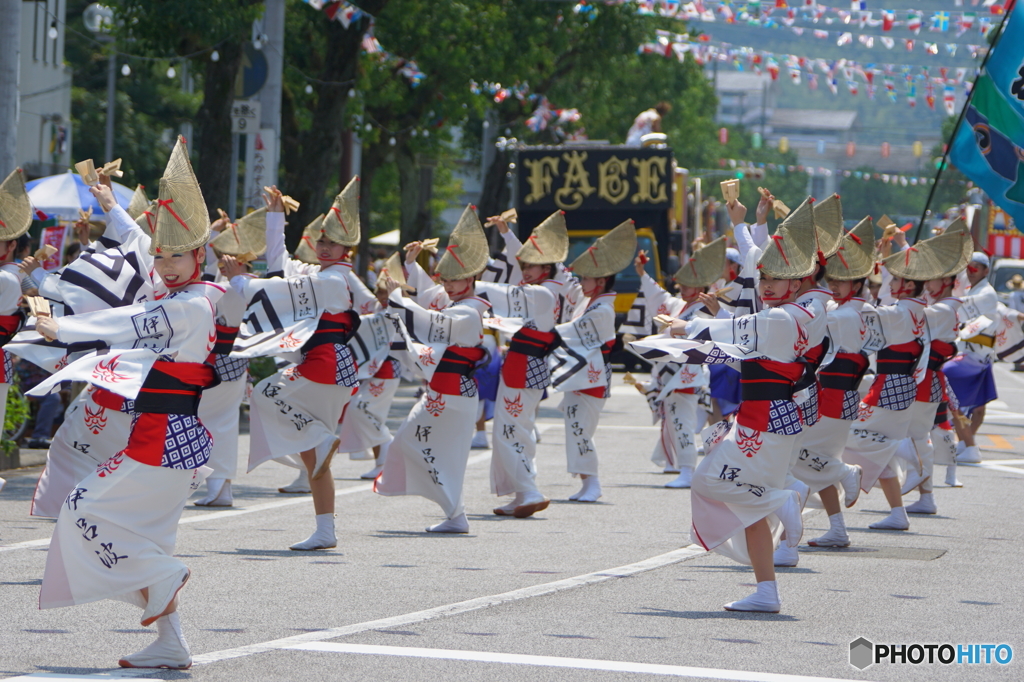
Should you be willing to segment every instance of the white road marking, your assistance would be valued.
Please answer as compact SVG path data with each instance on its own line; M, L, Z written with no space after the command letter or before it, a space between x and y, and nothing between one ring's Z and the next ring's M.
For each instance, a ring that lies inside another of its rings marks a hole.
M304 495L282 500L253 505L248 507L208 513L183 516L179 522L179 525L201 522L211 522L248 514L302 504L312 504L312 497L308 495ZM30 549L49 546L50 538L20 542L0 547L0 553L23 549ZM372 491L372 482L343 488L336 490L335 496L339 497L351 494ZM467 466L474 465L489 460L491 453L489 449L468 458Z
M987 462L983 462L979 464L972 464L958 463L958 466L980 468L1007 473L1011 473L1019 475L1024 475L1024 469L1017 468L1009 466L1005 466L1000 464Z
M743 671L618 661L461 650L436 649L327 642L315 642L288 647L292 649L334 653L421 658L550 667L572 669L646 674L690 678L739 681L737 682L852 682L837 678Z
M705 554L704 549L694 544L655 557L621 567L599 571L561 580L527 587L500 594L482 597L397 616L302 634L271 641L193 656L194 665L204 665L271 651L296 647L304 644L342 637L371 630L377 630L412 624L492 607L520 600L552 594L575 588L638 574L682 562L692 557Z

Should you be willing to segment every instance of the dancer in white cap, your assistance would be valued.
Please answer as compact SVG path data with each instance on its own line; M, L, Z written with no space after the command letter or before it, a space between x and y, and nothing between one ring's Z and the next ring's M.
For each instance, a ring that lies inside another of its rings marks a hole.
M962 413L970 420L968 425L962 426L954 422L963 447L958 446L957 462L976 463L981 461L980 451L974 439L985 417L987 403L998 398L991 364L995 359L994 343L1000 317L998 310L999 301L996 292L988 280L990 265L989 256L983 252L975 251L966 269L966 276L970 286L968 293L962 297L962 305L959 311L959 319L970 332L963 340L963 351L943 366L943 371L956 397Z

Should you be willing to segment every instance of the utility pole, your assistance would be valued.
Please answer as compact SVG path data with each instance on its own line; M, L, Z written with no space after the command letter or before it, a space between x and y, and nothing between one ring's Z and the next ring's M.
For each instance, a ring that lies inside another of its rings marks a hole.
M276 185L278 180L278 166L280 162L281 112L283 72L283 59L285 28L285 0L266 0L263 21L263 28L266 38L264 53L267 60L267 80L259 95L261 106L260 129L273 129L274 133L270 151L272 161L266 170L265 175L267 185Z
M5 176L17 167L17 144L20 101L19 86L21 13L22 0L0 0L0 17L4 17L0 24L0 176Z

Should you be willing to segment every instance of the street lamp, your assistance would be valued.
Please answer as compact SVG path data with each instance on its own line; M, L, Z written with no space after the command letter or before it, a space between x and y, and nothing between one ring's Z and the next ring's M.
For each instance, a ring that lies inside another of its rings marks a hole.
M95 34L98 41L108 43L113 42L114 38L108 34L113 25L113 9L98 3L92 3L85 8L83 15L83 21L86 29ZM107 84L107 110L105 144L105 159L109 162L113 157L116 83L116 50L112 49L108 59Z

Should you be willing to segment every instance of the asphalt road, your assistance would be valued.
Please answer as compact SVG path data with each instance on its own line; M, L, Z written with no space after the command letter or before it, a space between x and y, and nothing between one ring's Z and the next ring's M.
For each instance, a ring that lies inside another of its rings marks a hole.
M534 518L522 520L493 516L488 473L489 451L473 451L466 481L469 536L431 536L422 530L442 517L435 505L418 497L382 498L357 478L368 463L336 459L338 549L306 554L286 549L313 529L310 497L279 495L276 488L292 480L294 471L271 463L235 481L236 506L232 510L185 509L176 549L194 571L182 599L182 621L197 664L188 672L117 670L116 659L146 646L155 635L138 624L139 610L113 601L39 612L37 599L52 522L26 516L38 468L3 473L9 481L0 498L0 678L59 674L96 680L120 675L148 679L247 680L645 680L663 676L740 680L854 679L861 680L1024 679L1021 664L876 664L862 671L849 664L849 644L859 637L884 644L1007 644L1024 657L1019 615L1024 608L1020 579L1024 517L1019 511L1024 484L1024 375L998 368L1001 401L992 406L980 443L987 461L981 467L960 467L964 489L936 488L939 515L913 518L910 532L868 531L867 526L888 511L880 490L864 497L846 517L854 545L846 550L805 550L798 568L778 569L783 608L781 615L728 613L720 606L753 590L752 570L689 545L689 491L663 488L669 479L648 461L657 433L643 400L618 375L597 436L604 496L596 505L566 501L579 485L565 473L563 433L556 400L542 403L539 482L553 504ZM828 528L822 511L807 511L805 539ZM398 421L412 403L412 388L403 388L391 414Z

